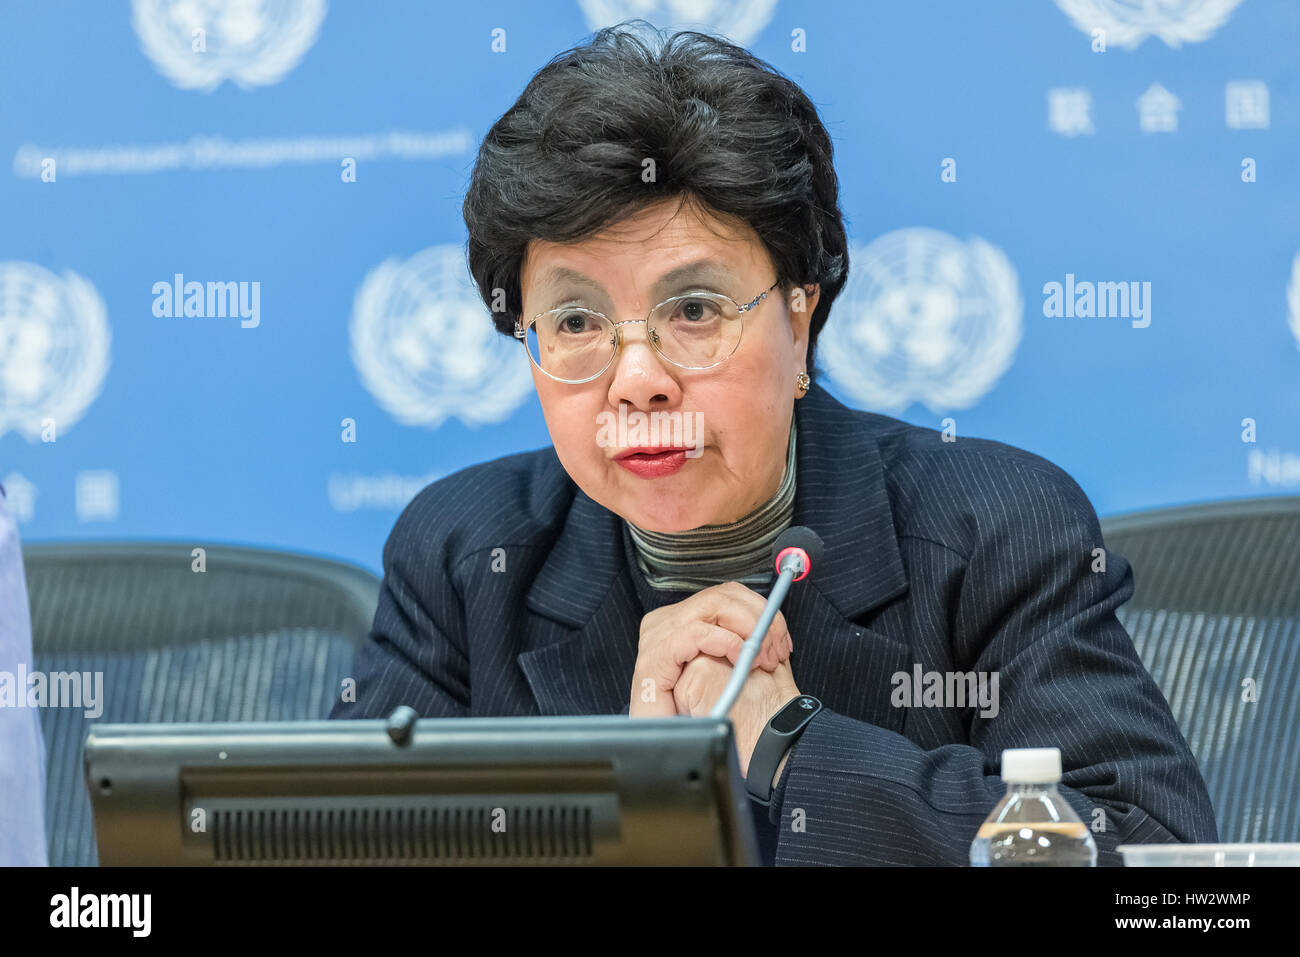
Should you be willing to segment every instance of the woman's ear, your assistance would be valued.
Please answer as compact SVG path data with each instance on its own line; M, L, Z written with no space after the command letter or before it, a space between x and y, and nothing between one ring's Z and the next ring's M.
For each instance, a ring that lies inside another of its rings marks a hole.
M795 287L789 294L789 306L791 327L796 351L805 353L808 341L811 318L820 296L820 286L816 284L808 284Z

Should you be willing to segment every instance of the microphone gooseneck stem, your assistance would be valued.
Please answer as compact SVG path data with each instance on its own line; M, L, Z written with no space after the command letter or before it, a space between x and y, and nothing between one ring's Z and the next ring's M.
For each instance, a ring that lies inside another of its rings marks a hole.
M781 605L794 577L802 571L802 562L793 555L785 560L780 574L773 586L764 608L752 632L743 645L730 679L710 714L710 718L714 719L726 717L737 699L749 674L770 625Z

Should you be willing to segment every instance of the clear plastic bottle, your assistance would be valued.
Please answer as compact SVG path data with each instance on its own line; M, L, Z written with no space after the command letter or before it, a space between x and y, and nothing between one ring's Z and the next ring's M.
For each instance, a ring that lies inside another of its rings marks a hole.
M971 866L1096 866L1096 844L1083 822L1056 789L1061 777L1061 752L1057 748L1005 749L1002 754L1001 776L1007 784L1007 792L980 828L970 848Z

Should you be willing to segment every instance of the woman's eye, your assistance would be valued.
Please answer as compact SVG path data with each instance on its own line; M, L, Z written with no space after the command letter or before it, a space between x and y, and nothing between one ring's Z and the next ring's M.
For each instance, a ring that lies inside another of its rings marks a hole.
M580 334L588 330L588 317L581 313L575 313L563 314L558 321L558 332L565 334Z
M693 299L681 302L677 311L679 317L690 323L697 323L712 319L717 312L707 300Z

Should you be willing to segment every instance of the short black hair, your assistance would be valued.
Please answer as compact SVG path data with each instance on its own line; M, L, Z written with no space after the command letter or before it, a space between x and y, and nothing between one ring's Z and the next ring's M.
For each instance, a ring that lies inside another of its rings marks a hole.
M796 83L740 46L704 32L680 31L665 39L663 32L639 18L599 30L588 42L560 53L534 75L513 106L491 127L480 146L463 205L469 269L498 330L509 336L522 309L521 271L528 243L534 239L562 243L583 240L655 203L672 198L703 205L721 219L742 221L754 230L772 258L784 289L818 282L822 293L809 323L808 372L813 376L815 342L848 273L847 239L839 206L832 142L811 101ZM643 160L655 159L655 182L643 182Z

